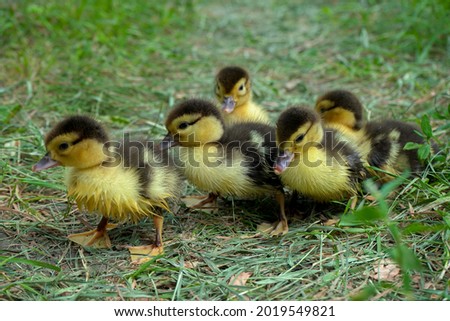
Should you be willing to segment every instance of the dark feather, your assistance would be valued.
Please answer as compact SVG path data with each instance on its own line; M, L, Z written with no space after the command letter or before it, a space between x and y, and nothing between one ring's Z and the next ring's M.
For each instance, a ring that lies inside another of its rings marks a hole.
M58 123L47 135L45 139L46 146L51 140L60 135L71 133L77 133L79 137L78 136L77 142L85 139L95 139L100 142L104 142L108 141L108 136L105 130L102 125L92 118L88 116L80 115L75 115L67 118Z
M401 152L407 157L410 168L412 172L419 172L423 169L423 165L418 157L417 150L402 150L408 142L422 144L426 141L419 134L421 131L419 127L415 124L392 120L380 120L367 123L365 130L368 137L372 142L372 150L368 157L368 161L370 165L378 167L385 165L393 144L398 144ZM393 141L391 134L393 131L397 131L399 135L398 139Z
M249 80L249 76L248 72L244 69L240 67L236 66L229 66L224 68L219 71L216 77L216 81L221 83L227 93L231 91L236 83L241 79L244 78L248 80Z
M274 173L272 169L277 155L277 151L275 135L275 129L267 124L249 122L231 126L225 133L219 143L226 147L227 156L231 154L234 149L238 148L245 157L243 166L249 169L248 174L251 179L258 185L269 185L281 190L282 186L279 176Z
M317 113L310 109L304 108L294 107L290 107L282 112L277 122L277 127L276 131L279 142L284 142L288 140L293 133L299 129L303 125L308 122L313 123L320 122L320 117Z
M190 114L198 114L202 116L213 116L220 120L223 123L222 115L217 107L215 107L214 103L201 99L189 99L177 105L169 114L165 122L166 126L172 122L175 119L183 115Z
M335 129L324 128L324 135L321 143L330 155L326 155L339 163L339 164L344 165L349 168L350 173L349 178L355 189L357 189L361 181L366 178L366 170L362 161L361 160L361 156L358 151L353 148L349 143L345 141L339 140L340 135L338 133Z
M327 100L333 103L332 107L328 108L328 110L339 107L348 110L353 113L356 121L354 129L358 130L362 128L363 124L363 108L361 103L355 95L349 91L343 90L333 90L326 93L317 99L316 105L321 101L325 101Z

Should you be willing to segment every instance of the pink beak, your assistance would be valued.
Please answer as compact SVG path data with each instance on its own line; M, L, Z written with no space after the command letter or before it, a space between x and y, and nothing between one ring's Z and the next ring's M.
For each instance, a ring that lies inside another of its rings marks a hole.
M51 158L48 152L41 160L32 167L32 171L35 172L36 172L54 167L61 165L56 161Z
M280 174L288 167L294 157L294 154L290 152L286 151L280 151L280 155L277 158L273 166L275 174L279 175Z
M236 103L233 98L234 97L228 96L224 98L222 105L222 109L224 112L229 113L233 112L233 111L235 107Z

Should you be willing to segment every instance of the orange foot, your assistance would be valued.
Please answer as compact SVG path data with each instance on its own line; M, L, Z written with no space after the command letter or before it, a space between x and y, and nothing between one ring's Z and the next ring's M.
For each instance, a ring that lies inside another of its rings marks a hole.
M104 229L100 230L95 229L93 230L81 233L73 234L68 235L68 239L74 242L83 246L87 246L95 248L111 248L111 242L109 237L107 231L117 227L117 224L112 224L108 223Z
M259 225L258 224L257 231L273 236L284 235L288 232L288 225L286 221L277 221L273 223L263 223Z
M153 258L154 257L163 254L164 252L163 246L158 246L151 244L153 245L151 245L128 247L131 257L131 262L135 264L141 264L146 262Z

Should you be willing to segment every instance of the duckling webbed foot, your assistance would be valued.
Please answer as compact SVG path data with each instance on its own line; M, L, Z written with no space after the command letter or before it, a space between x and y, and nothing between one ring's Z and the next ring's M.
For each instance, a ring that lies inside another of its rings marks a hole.
M201 201L195 205L190 207L192 209L199 209L205 207L206 204L212 204L213 207L217 207L217 199L219 195L211 192L212 193L209 193L207 198Z
M128 247L129 253L130 251L131 262L134 264L140 264L144 263L148 261L153 257L160 255L164 253L164 249L162 245L158 246L154 244L150 245L146 245L140 246Z
M109 237L107 231L117 227L117 224L108 223L108 218L103 217L95 230L93 230L81 233L72 234L68 235L68 239L74 242L83 246L87 246L95 248L111 248L111 242Z
M257 226L257 231L261 232L265 234L269 234L270 236L274 236L285 235L288 231L288 225L287 221L277 221L273 223L262 223Z
M128 247L130 253L131 259L132 264L140 264L144 263L148 261L154 257L160 255L164 253L164 250L162 241L162 237L163 217L154 215L153 217L156 233L154 244L148 245Z

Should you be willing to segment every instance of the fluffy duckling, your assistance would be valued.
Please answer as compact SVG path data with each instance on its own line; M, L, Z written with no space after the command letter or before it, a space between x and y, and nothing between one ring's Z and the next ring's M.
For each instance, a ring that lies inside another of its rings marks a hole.
M280 207L278 221L267 231L272 235L286 234L288 230L288 223L285 215L283 187L279 179L272 170L273 160L276 154L275 135L274 129L267 125L259 123L241 123L226 128L220 112L212 103L198 99L192 99L181 103L170 112L165 123L168 134L162 142L171 146L180 145L179 155L186 178L199 189L210 192L209 197L204 201L199 203L197 207L213 201L219 196L232 196L242 198L251 198L263 196L271 193L275 195Z
M352 93L347 90L333 90L326 93L317 99L315 107L316 111L321 115L324 124L328 127L335 128L347 134L353 135L362 128L364 124L363 115L363 106L357 97Z
M222 114L226 125L245 122L259 122L269 124L270 122L268 114L264 109L253 102L252 99L251 80L248 72L243 68L236 66L229 66L220 70L216 76L215 87L215 94L221 105Z
M416 150L404 150L405 145L409 142L413 142L419 144L425 143L424 138L418 134L422 131L418 125L395 120L378 120L369 122L363 127L361 135L363 145L365 140L370 142L370 151L366 157L370 166L381 169L387 173L375 173L380 177L382 181L388 181L394 177L388 174L398 175L407 170L414 174L420 174L424 168L424 164L419 158ZM433 151L437 151L437 147L433 144Z
M420 144L424 144L424 139L418 133L422 130L415 124L408 123L394 120L378 120L364 123L363 118L363 108L361 103L357 97L351 92L344 90L334 90L325 94L318 99L316 103L316 110L320 113L324 123L328 126L335 128L341 132L358 146L358 150L368 165L381 169L384 172L377 172L371 171L371 174L379 176L382 181L390 180L393 176L388 173L399 175L402 171L409 170L417 173L423 171L423 164L421 163L415 150L402 150L408 141Z
M274 166L275 173L279 174L283 183L294 190L303 195L319 202L327 202L335 200L339 200L356 195L359 189L359 183L365 176L365 170L359 154L350 143L341 139L341 134L333 129L326 129L322 126L320 115L311 109L303 107L291 107L282 112L277 122L276 138L279 150L279 154Z
M371 143L364 135L364 131L361 130L365 125L363 117L363 107L359 99L352 92L345 90L338 89L327 92L318 98L315 105L315 109L321 116L323 125L328 128L333 128L343 135L341 138L346 140L357 148L363 162L366 167L369 165L368 158L372 150Z
M74 198L80 209L84 208L91 212L95 211L101 213L102 218L96 229L83 233L69 235L69 239L82 245L100 248L112 246L107 233L107 228L113 227L107 222L111 219L122 221L128 220L135 221L149 216L153 217L156 233L155 243L149 246L131 247L129 251L133 254L145 254L153 256L163 252L162 234L163 224L162 210L169 210L168 201L176 195L179 188L180 178L170 165L167 158L160 152L147 146L144 142L135 142L111 141L102 125L95 120L87 116L71 116L61 121L46 135L45 142L47 153L38 163L33 166L33 171L39 171L60 165L68 168L66 175L66 183L68 190L68 195Z

